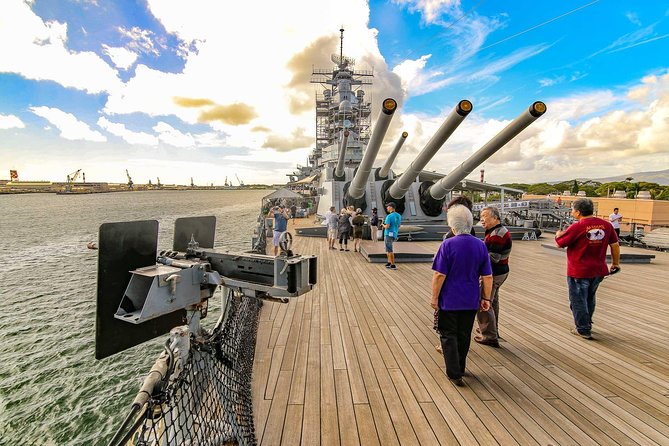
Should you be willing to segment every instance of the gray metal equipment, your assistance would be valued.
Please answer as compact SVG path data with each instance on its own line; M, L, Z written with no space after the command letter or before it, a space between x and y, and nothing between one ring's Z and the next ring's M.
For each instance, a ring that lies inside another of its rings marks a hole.
M205 315L208 300L220 286L238 291L245 296L287 302L289 298L304 294L312 289L317 280L317 257L292 254L290 237L284 237L280 245L283 252L277 257L245 252L219 252L212 249L215 230L215 217L193 217L178 219L175 223L174 250L157 253L158 222L154 221L111 223L103 224L100 229L100 246L98 276L98 301L96 325L96 358L101 359L166 333L185 322L187 314L197 313L197 318ZM190 234L190 241L184 245L185 234ZM206 247L201 247L198 237L202 239Z

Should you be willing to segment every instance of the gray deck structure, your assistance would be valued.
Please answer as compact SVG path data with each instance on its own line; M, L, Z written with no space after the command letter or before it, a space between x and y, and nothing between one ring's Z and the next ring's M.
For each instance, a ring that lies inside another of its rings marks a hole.
M547 254L540 245L549 240L515 242L510 262L511 274L501 290L500 350L472 343L463 388L453 386L445 376L443 356L434 350L438 339L432 328L433 316L429 305L431 272L429 263L400 264L397 270L387 270L381 265L367 262L360 253L328 250L324 239L295 237L295 252L319 255L319 282L313 291L286 304L266 303L262 309L257 341L253 381L254 413L259 444L350 445L436 445L536 445L667 445L669 439L669 253L656 252L652 263L623 265L622 273L605 280L599 288L592 342L569 334L573 323L567 299L564 257ZM423 242L426 248L436 251L439 242ZM622 252L649 252L623 247Z

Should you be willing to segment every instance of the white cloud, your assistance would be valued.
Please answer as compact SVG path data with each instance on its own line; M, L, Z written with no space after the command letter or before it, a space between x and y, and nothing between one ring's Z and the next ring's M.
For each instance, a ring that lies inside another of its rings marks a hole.
M54 21L45 22L31 11L30 5L19 0L4 0L1 15L12 19L0 21L0 57L0 72L15 73L29 79L40 80L52 80L66 87L79 89L92 93L98 93L118 88L120 82L114 70L97 55L91 52L74 52L67 47L67 25Z
M42 106L40 107L31 107L30 110L36 115L44 118L60 130L60 136L69 140L85 140L97 142L104 142L108 139L99 132L91 129L87 124L79 120L73 115L56 108Z
M152 129L158 133L158 137L160 141L173 146L183 148L195 148L196 144L195 139L190 133L183 133L165 122L159 121Z
M110 121L104 117L100 117L97 122L98 126L104 129L110 133L123 139L130 144L137 145L145 145L154 146L158 145L158 137L144 132L134 132L127 129L124 124L116 123Z
M126 70L132 66L139 56L134 52L122 47L112 47L102 44L103 52L108 55L116 67L121 69Z
M154 44L155 34L151 31L142 29L138 27L134 27L130 29L127 29L123 27L118 27L118 31L123 37L129 41L128 46L137 52L147 54L151 54L157 56L161 54Z
M661 169L669 164L669 149L665 143L669 138L669 72L663 74L645 77L639 84L620 92L605 90L547 100L548 111L475 170L469 178L477 179L480 167L486 169L486 180L493 183L514 182L535 182L584 177L594 178L641 170ZM511 120L483 120L473 112L459 127L425 168L448 174L507 125ZM402 172L431 138L450 110L445 110L438 116L403 114L402 121L410 135L396 162L395 172Z
M0 129L21 128L25 128L25 124L21 120L21 119L14 115L4 115L0 114Z

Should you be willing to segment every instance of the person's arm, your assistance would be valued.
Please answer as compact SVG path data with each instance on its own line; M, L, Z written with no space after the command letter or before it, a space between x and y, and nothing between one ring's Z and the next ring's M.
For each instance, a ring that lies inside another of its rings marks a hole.
M432 282L432 291L431 306L434 310L438 310L438 301L440 292L446 277L444 274L434 271Z
M610 245L611 254L612 260L612 264L610 270L611 272L615 271L616 272L620 270L620 246L618 242L617 242Z
M483 287L482 297L480 303L480 311L488 311L490 307L490 302L492 290L492 286L493 282L492 275L488 275L486 276L482 276L482 289Z

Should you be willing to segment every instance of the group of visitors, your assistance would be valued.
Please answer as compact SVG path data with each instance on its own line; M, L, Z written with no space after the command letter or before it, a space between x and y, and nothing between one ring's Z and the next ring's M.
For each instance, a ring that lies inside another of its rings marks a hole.
M473 229L472 203L465 197L458 197L447 205L447 222L452 231L444 239L435 256L432 267L433 271L431 305L435 312L435 329L439 332L440 344L436 347L444 356L447 376L456 386L464 386L466 363L474 321L479 321L474 340L481 344L499 348L499 290L509 274L508 262L512 246L510 233L502 224L498 208L486 207L481 210L480 222L486 234L483 241L476 238ZM609 221L593 216L594 205L590 199L580 198L572 203L572 215L576 222L564 230L557 231L555 238L556 244L567 249L567 279L569 300L575 326L570 332L584 339L592 339L592 319L595 309L597 288L605 276L619 272L620 251L618 241L618 232L611 222L619 223L621 218L616 207ZM606 253L610 246L612 261L610 268L606 263Z
M360 251L360 244L363 234L363 226L365 225L366 219L362 212L361 208L355 209L352 205L342 209L337 215L336 209L333 205L324 217L327 228L327 237L328 249L336 250L335 243L338 243L340 251L350 251L348 247L348 241L352 236L354 252Z

